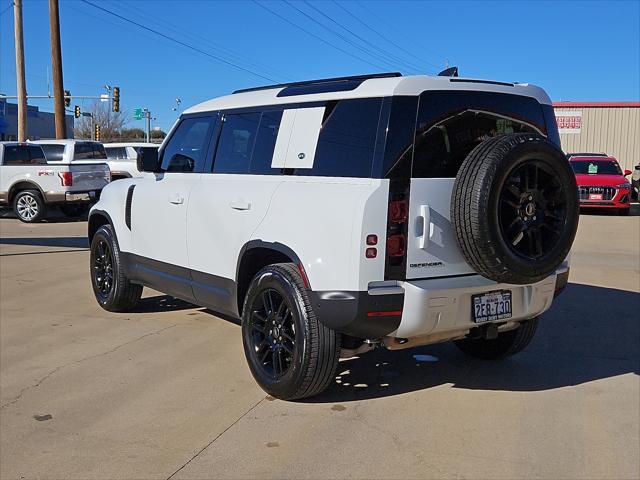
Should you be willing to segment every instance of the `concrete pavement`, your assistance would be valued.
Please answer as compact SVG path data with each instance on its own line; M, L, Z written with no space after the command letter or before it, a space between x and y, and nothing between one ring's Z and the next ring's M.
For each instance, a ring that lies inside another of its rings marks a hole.
M448 343L398 352L376 351L354 360L342 361L335 384L325 394L303 402L283 402L267 397L254 383L244 360L238 326L205 310L149 290L136 314L111 314L100 309L93 298L89 281L84 222L56 222L28 226L7 218L0 221L0 478L319 478L640 478L640 217L582 215L574 252L570 286L543 319L535 340L525 352L498 364L469 360Z

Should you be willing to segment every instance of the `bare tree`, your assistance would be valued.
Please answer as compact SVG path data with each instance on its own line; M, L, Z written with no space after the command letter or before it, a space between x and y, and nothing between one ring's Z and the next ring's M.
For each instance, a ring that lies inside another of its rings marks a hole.
M108 142L120 138L121 132L128 122L128 117L125 111L112 112L109 103L96 101L88 108L88 112L92 113L93 117L93 123L90 117L83 116L75 120L74 132L75 138L91 139L93 134L92 129L92 124L100 125L101 131L101 141Z

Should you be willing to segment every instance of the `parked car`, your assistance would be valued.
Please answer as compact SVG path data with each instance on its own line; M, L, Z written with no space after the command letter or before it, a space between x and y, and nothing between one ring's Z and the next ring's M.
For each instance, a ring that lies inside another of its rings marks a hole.
M634 170L632 174L632 178L631 182L632 188L632 193L636 200L640 200L640 164L636 165L635 164Z
M157 151L160 145L158 144L139 142L132 142L130 143L114 143L104 144L107 157L107 162L111 170L112 181L114 180L141 176L141 172L137 168L137 159L142 150L147 149L152 149Z
M244 351L252 374L264 391L283 400L317 395L333 382L339 357L364 353L376 346L398 349L452 340L466 354L485 359L499 359L520 352L533 338L540 316L567 283L569 265L567 260L577 227L578 205L576 180L561 148L551 100L543 90L532 85L451 78L385 74L305 82L245 90L189 108L174 126L157 155L145 151L139 161L145 176L112 183L89 213L90 277L96 300L106 311L127 312L137 304L145 285L240 320Z
M12 206L17 218L24 222L36 222L44 218L48 207L57 204L65 215L76 215L99 197L100 191L109 181L110 176L107 165L103 163L71 162L62 160L55 164L47 162L42 146L32 143L0 142L0 205Z
M580 203L580 207L614 209L619 215L628 215L630 210L631 190L631 185L625 177L631 174L630 170L622 171L616 159L611 156L571 156L570 163L575 175L578 186Z

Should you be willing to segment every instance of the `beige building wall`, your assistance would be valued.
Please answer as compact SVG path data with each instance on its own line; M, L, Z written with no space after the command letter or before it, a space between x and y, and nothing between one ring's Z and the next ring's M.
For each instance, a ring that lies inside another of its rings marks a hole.
M640 106L618 107L606 106L600 107L586 106L577 102L573 105L554 106L557 115L563 111L575 112L579 110L582 114L582 125L579 133L560 133L562 148L565 153L586 152L604 152L617 158L622 168L632 170L634 166L640 163Z

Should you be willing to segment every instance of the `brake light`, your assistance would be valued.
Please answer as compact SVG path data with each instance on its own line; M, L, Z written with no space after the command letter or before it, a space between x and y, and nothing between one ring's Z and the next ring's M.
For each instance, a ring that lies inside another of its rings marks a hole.
M73 184L73 177L72 172L59 172L58 174L61 179L61 182L62 186L72 186Z
M407 221L408 215L408 202L405 200L395 200L390 202L389 207L389 221L393 223L403 223Z
M406 238L404 234L396 234L390 235L387 239L387 255L390 257L404 257L406 250Z
M367 312L367 317L378 317L397 316L401 316L402 314L402 310L397 310L395 311L377 311Z

